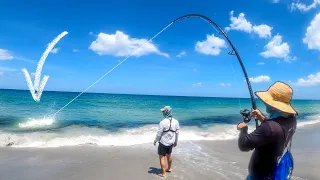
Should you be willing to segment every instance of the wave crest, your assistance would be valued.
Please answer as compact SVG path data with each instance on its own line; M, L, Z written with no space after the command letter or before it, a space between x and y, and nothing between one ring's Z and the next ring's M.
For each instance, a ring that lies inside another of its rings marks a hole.
M50 147L73 146L91 144L89 145L106 146L129 146L148 143L153 143L157 129L157 125L151 126L152 125L139 128L131 129L124 129L116 133L97 128L82 127L76 126L69 127L61 129L57 132L35 132L21 133L17 134L13 133L0 132L0 147L10 146L15 147ZM238 132L233 125L220 125L204 129L195 127L191 128L186 128L180 131L179 139L182 141L189 140L223 140L234 139L238 136Z
M30 118L25 122L19 123L18 126L20 128L35 128L47 126L51 126L55 121L53 118L49 118L43 117L45 118L39 119Z
M72 126L57 129L56 131L43 131L12 133L0 131L0 147L10 146L15 147L35 147L39 148L50 147L73 146L82 145L111 146L129 146L148 143L153 143L157 129L157 125L148 125L139 128L127 129L122 129L116 132L112 132L99 128L90 127ZM228 140L237 139L239 132L236 128L236 125L226 125L216 125L204 127L189 126L184 127L180 130L179 141L186 141L209 140L213 141L222 140ZM41 119L31 119L23 123L18 124L20 128L34 128L51 126L55 123L54 119L46 118ZM298 128L301 128L305 126L320 123L320 119L319 114L315 116L309 116L303 121L298 122ZM255 129L254 125L249 124L249 133Z
M297 127L299 128L312 125L320 123L320 115L315 115L311 116L308 116L304 119L307 121L298 122Z

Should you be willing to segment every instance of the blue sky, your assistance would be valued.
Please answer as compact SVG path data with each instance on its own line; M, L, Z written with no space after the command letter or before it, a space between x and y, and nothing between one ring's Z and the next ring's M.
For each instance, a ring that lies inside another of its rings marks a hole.
M38 61L50 42L63 31L68 31L67 35L60 40L47 58L43 67L42 76L46 75L50 76L44 90L65 91L82 91L107 72L137 48L179 16L192 13L202 14L210 18L220 25L227 33L240 53L249 75L254 91L264 90L275 81L279 80L290 84L294 88L294 98L320 99L318 91L320 87L320 8L318 1L266 0L219 1L209 0L187 1L174 1L164 0L160 2L152 1L80 1L75 2L58 0L49 2L35 1L24 2L1 1L0 9L0 88L21 89L29 89L21 69L25 68L30 72L36 71ZM200 19L186 19L171 26L133 56L91 88L91 92L150 94L204 96L249 97L243 75L236 57L227 54L229 46L210 25Z

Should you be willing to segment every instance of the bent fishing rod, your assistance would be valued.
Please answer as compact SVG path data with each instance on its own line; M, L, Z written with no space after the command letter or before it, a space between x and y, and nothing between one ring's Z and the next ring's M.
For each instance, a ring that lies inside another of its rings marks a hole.
M232 51L228 52L229 55L236 55L237 58L242 70L244 74L247 85L250 95L252 107L255 111L256 108L256 105L253 92L245 67L238 52L233 44L223 29L216 23L214 21L203 15L197 14L189 14L182 16L174 20L172 23L175 23L184 19L189 18L199 18L204 20L214 27L213 28L218 30L220 35L223 35L224 37L228 42L231 47L232 47ZM250 110L246 109L242 110L240 112L241 116L242 114L243 120L246 123L250 122L251 118L251 114ZM255 117L256 127L256 128L259 126L258 121Z

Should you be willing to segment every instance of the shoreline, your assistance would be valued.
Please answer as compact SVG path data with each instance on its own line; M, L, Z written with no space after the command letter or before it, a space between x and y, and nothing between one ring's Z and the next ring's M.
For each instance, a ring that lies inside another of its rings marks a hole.
M58 179L72 180L85 179L137 179L141 180L156 179L161 179L160 174L161 173L156 148L151 145L144 147L139 146L131 147L73 147L51 148L39 149L41 148L0 148L0 161L2 178L8 180L18 180L22 179L26 180L43 179L51 180ZM199 154L198 152L186 153L180 148L173 149L173 173L167 173L167 179L184 179L188 180L197 179L201 180L210 179L224 180L229 179L244 179L247 175L247 168L250 158L251 152L241 152L237 149L235 140L219 141L213 142L203 141L191 142L202 147L203 153ZM320 154L320 150L300 150L292 149L295 162L295 168L293 172L293 180L303 179L316 180L320 177L319 166Z
M26 180L43 179L51 180L58 179L72 180L85 179L137 179L141 180L160 179L160 167L156 148L151 143L146 144L129 146L82 146L47 148L20 148L4 147L0 148L0 173L5 180L18 180L22 179ZM167 174L167 179L184 179L188 180L197 179L201 180L210 179L220 180L229 179L244 179L247 175L247 167L252 152L241 152L237 146L237 140L228 140L206 141L181 141L176 148L173 149L173 172ZM292 151L295 163L295 167L293 173L293 180L300 180L304 179L313 180L319 179L320 175L320 144L316 143L320 137L319 129L320 125L297 130L293 140ZM314 138L310 138L311 133Z
M90 179L100 180L111 179L133 179L146 180L161 179L160 175L160 167L157 152L157 148L151 143L128 146L96 146L92 145L70 146L50 148L24 148L0 147L0 170L1 178L7 180L32 180L36 179L57 180L67 180ZM245 179L248 173L247 169L250 158L252 152L241 152L237 146L237 139L231 140L218 140L180 141L177 147L173 149L173 173L168 173L166 179L189 180L204 180L209 179L222 180ZM294 159L294 167L292 180L317 180L320 176L320 143L317 142L320 137L320 124L317 124L297 129L292 145L292 152Z

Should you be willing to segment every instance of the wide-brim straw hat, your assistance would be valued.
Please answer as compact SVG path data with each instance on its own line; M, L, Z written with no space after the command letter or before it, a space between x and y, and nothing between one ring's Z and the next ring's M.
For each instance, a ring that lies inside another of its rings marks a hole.
M296 110L292 107L290 103L292 99L293 92L292 88L288 85L282 82L277 81L272 85L271 85L267 91L263 91L257 92L255 93L257 97L258 97L266 104L282 112L288 113L291 114L297 114Z

